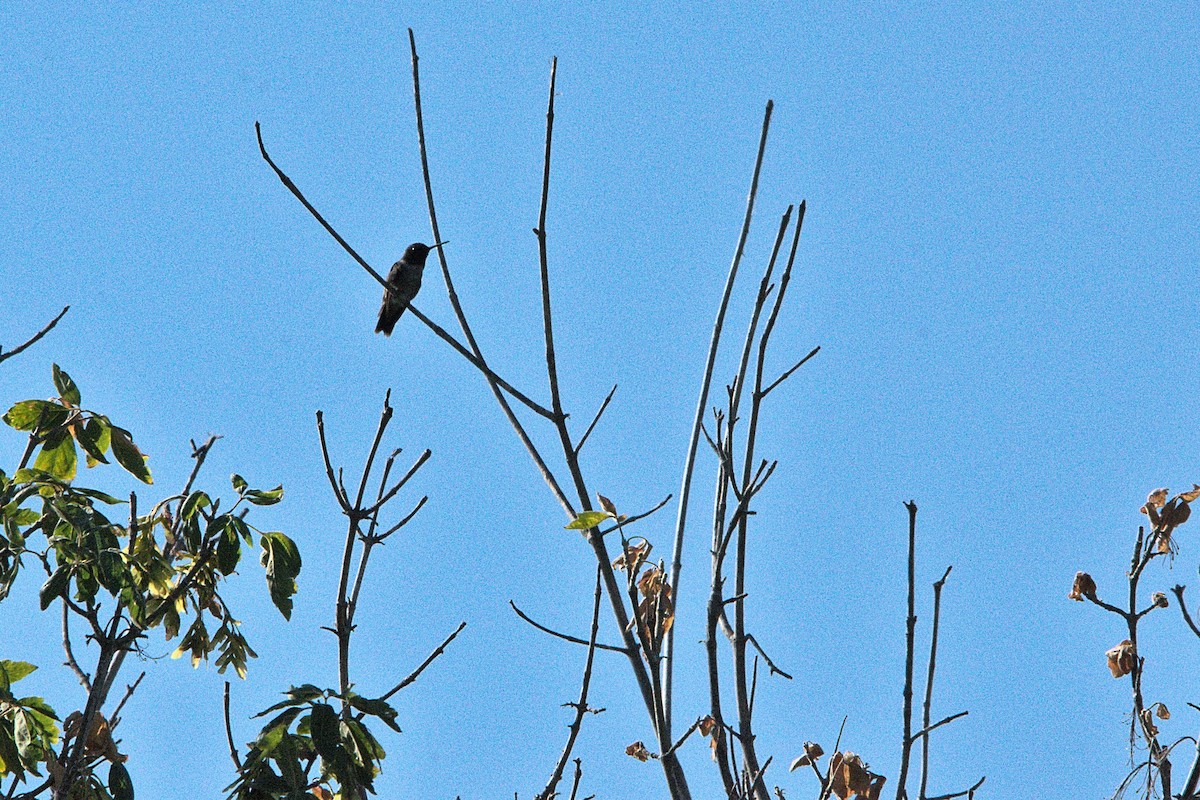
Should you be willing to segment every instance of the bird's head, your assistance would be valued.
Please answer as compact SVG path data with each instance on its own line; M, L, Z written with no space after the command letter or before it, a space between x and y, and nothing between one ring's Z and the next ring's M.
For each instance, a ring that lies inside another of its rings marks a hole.
M430 251L440 247L448 242L443 241L431 246L421 243L415 243L411 244L407 247L402 259L406 263L416 266L423 266Z

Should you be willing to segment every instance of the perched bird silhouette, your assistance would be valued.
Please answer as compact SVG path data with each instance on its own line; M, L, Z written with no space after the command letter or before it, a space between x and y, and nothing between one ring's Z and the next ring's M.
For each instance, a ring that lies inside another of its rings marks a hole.
M385 291L375 331L390 336L398 320L420 290L424 266L430 250L443 246L447 242L440 242L432 246L428 246L422 243L414 243L408 246L401 259L392 266L387 278L390 288Z

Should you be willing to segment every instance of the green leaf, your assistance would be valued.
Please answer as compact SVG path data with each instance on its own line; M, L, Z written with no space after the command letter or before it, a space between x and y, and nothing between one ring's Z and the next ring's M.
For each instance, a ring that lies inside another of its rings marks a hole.
M35 461L34 467L44 471L60 481L69 482L75 477L77 458L74 440L64 428L52 432L45 441L40 452Z
M4 422L18 431L33 431L42 415L43 406L55 405L43 400L26 400L14 404L3 417Z
M238 494L242 494L247 489L248 485L244 478L236 473L231 474L231 481L233 488Z
M56 388L65 404L74 407L79 407L81 399L80 392L76 384L66 372L62 371L57 364L53 364L52 369L53 381Z
M315 703L312 707L310 722L310 729L315 747L319 755L324 759L331 762L336 760L340 754L341 747L337 714L333 707L325 703Z
M120 465L136 478L146 484L152 484L153 480L150 472L145 463L145 457L134 443L129 432L124 429L113 426L111 430L111 445L113 454Z
M12 684L17 682L35 671L38 667L28 662L5 660L0 660L0 691L8 692Z
M270 490L258 490L250 489L245 492L244 496L250 503L261 506L273 505L277 503L282 499L284 492L282 485Z
M114 800L134 800L134 788L129 773L122 762L113 762L110 767L108 779L108 788Z
M216 552L218 569L222 574L227 576L233 573L236 569L241 556L241 540L235 527L227 525L218 543Z
M377 717L396 732L401 733L401 728L394 722L398 712L383 699L367 699L356 695L351 697L350 702L351 706L365 714Z
M107 422L97 417L92 417L82 428L76 430L76 439L87 455L87 467L93 467L98 463L109 463L105 457L110 447L111 441L111 429Z
M71 576L70 566L64 564L57 568L40 590L40 608L44 611L58 598L63 595L69 583Z
M591 510L582 512L570 523L565 528L571 530L588 530L596 527L605 520L613 516L607 512Z
M211 505L211 501L208 495L202 491L195 491L188 496L184 503L180 512L180 518L184 520L191 520L199 510Z
M301 560L299 552L294 542L284 534L277 532L263 533L259 540L262 550L260 561L266 571L266 577L272 600L283 616L289 620L292 608L292 597L297 591L296 578L301 570Z

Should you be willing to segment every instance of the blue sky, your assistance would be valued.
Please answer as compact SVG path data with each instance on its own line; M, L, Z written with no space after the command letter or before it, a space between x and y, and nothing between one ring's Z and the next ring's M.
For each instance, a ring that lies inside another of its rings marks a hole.
M389 734L381 796L492 798L539 791L561 746L583 652L532 631L507 610L510 597L547 623L583 632L590 612L591 555L565 522L476 373L410 317L389 340L372 333L379 289L311 220L258 158L252 127L260 120L271 153L366 259L383 271L410 242L430 239L412 118L406 27L418 35L431 165L451 270L485 352L507 378L543 399L535 225L549 58L560 58L549 231L565 405L585 421L615 382L621 386L584 463L593 485L632 511L676 492L710 328L738 230L765 100L775 99L775 116L733 329L740 332L755 278L786 204L809 201L800 257L773 354L780 369L819 343L823 352L769 401L759 451L781 461L755 522L749 615L754 631L796 680L760 686L760 748L786 764L808 739L830 746L847 713L845 744L894 779L898 761L903 653L904 499L920 505L921 634L927 634L929 586L949 563L935 712L971 711L934 741L935 792L959 789L986 773L988 797L1019 797L1046 784L1081 797L1105 797L1125 773L1128 685L1109 676L1102 654L1124 636L1111 619L1065 599L1076 569L1091 570L1103 596L1116 597L1146 491L1200 480L1195 420L1200 102L1200 16L1178 4L914 4L901 9L848 4L509 5L419 4L0 7L1 343L10 347L69 303L73 310L47 341L0 369L0 405L48 393L52 360L72 373L89 403L135 432L165 493L186 478L188 439L222 433L205 474L217 489L234 469L260 485L285 484L287 499L258 518L298 540L306 562L292 622L274 616L257 568L245 568L234 589L259 658L233 696L242 742L258 730L247 718L290 683L335 681L331 601L343 528L321 470L313 414L323 409L337 459L358 465L389 386L397 412L390 444L435 453L411 491L431 501L374 565L354 656L363 693L392 686L462 619L469 626L449 652L398 700L403 735ZM170 659L152 663L122 731L140 796L214 796L232 778L219 718L221 678ZM661 771L625 757L625 744L652 737L623 662L601 658L592 698L609 711L587 722L580 746L587 793L640 798L661 793ZM1172 707L1167 739L1194 733L1200 641L1187 638L1174 607L1143 626L1147 697ZM79 701L57 650L55 621L18 596L4 603L2 654L44 666L29 682L63 709ZM706 547L695 527L686 553L680 616L679 717L705 711L700 645ZM1194 581L1198 553L1185 526L1174 568L1151 567L1148 591ZM683 753L694 793L712 797L719 784L700 743ZM448 326L452 311L432 273L418 304ZM767 780L797 798L813 791L811 775L777 772ZM692 518L705 518L715 467L703 459ZM667 556L673 508L641 529ZM2 464L17 460L23 440L0 434ZM133 481L100 472L90 478L124 493ZM722 381L732 375L733 347L718 362Z

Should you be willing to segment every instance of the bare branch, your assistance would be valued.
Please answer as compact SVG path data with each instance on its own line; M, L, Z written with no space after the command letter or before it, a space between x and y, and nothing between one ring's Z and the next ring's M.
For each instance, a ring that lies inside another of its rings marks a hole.
M957 792L930 797L926 800L953 800L953 798L964 797L962 796L972 797L977 790L981 787L986 779L986 776L983 776L972 786L969 789Z
M413 683L430 664L444 652L446 648L467 625L464 620L415 670L394 687L383 695L380 699L386 700Z
M1172 590L1176 597L1184 619L1187 625L1197 637L1200 637L1200 628L1198 628L1187 608L1184 598L1184 592L1186 587L1182 585L1176 585ZM1200 764L1200 750L1198 750L1198 756L1197 763Z
M609 404L618 386L615 384L604 400L596 414L579 441L575 446L575 453L578 454L581 450Z
M0 347L0 363L19 354L37 342L52 330L65 315L69 311L70 305L63 307L61 312L32 337L28 340L15 348L5 352Z
M628 526L650 516L662 508L672 499L673 495L668 494L665 498L649 510L645 512L628 517L617 524L598 533L599 536L603 537L624 526Z
M742 228L730 267L714 324L683 471L673 547L669 582L678 598L688 504L701 426L708 401L716 358L728 305L749 234L773 108L773 101L767 101ZM667 635L663 661L662 704L668 734L671 720L675 630L673 626Z
M934 730L958 719L969 715L969 711L963 711L948 716L926 727L912 735L910 742L915 742L918 738L926 737Z
M911 500L905 503L909 518L908 535L907 602L908 609L906 629L906 654L905 681L903 691L903 729L901 761L896 793L896 800L902 800L907 797L907 780L911 748L915 738L911 733L912 715L913 681L916 618L915 611L915 553L917 505Z
M822 349L818 346L813 348L810 352L759 393L760 397L764 398L774 389L781 384L797 370L818 353Z
M310 213L358 264L386 290L390 288L386 280L359 255L323 217L307 199L294 183L275 163L269 155L263 142L260 124L256 121L255 126L256 134L261 155L282 182ZM478 369L484 372L490 381L499 385L536 413L549 418L551 413L494 373L483 361L478 352L473 353L461 344L450 334L410 304L408 310L434 333L450 345ZM439 237L434 241L441 241Z
M127 685L126 691L110 716L110 728L115 729L120 721L120 714L124 706L134 693L146 675L146 671L142 671L132 684Z
M747 641L754 646L768 666L771 673L782 677L789 680L793 680L793 676L777 667L770 657L766 653L757 640L753 635L747 634Z
M933 584L934 600L929 659L927 667L927 677L923 709L922 725L925 730L929 730L931 723L931 712L939 629L941 592L953 566L948 566L940 579ZM929 736L923 736L921 744L921 772L919 784L919 799L925 800L927 785L929 761Z
M569 727L569 734L560 757L550 778L542 793L537 796L537 800L550 800L555 796L557 787L581 729L583 719L588 711L587 701L597 643L601 597L601 572L597 566L590 636L578 702L574 705L575 717Z
M523 620L540 631L569 642L586 646L590 645L588 640L562 633L554 630L535 621L524 612L510 599L510 605L518 616ZM602 643L595 643L597 649L620 653L628 655L628 648L610 645Z
M92 688L89 676L82 670L73 653L69 630L69 617L70 609L65 601L62 605L62 642L66 658L65 664L74 672L86 692L90 693Z
M224 681L223 710L227 742L231 759L235 765L235 769L240 772L242 768L241 760L234 742L231 725L230 702L230 689L231 685L229 681Z

